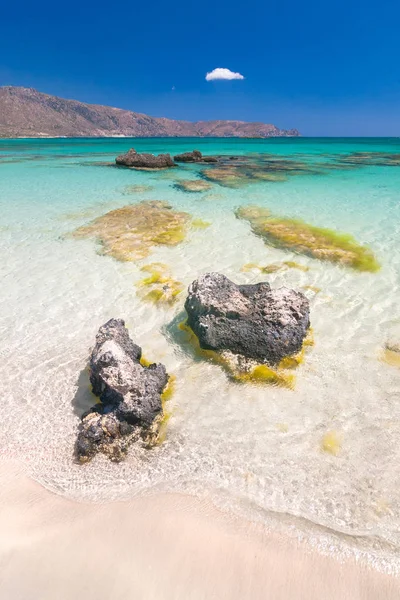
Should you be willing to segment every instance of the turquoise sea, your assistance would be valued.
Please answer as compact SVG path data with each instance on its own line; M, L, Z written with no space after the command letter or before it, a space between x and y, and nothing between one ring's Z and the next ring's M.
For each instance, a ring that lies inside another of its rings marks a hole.
M212 498L218 506L308 539L322 551L359 557L387 570L396 570L400 555L400 367L382 360L387 341L400 342L400 139L326 139L288 138L260 140L220 139L117 139L0 140L0 218L1 279L0 316L2 383L0 442L1 456L21 461L29 475L54 492L79 501L124 500L134 495L172 491ZM239 284L268 280L274 288L284 285L304 290L310 300L315 345L307 351L304 363L297 368L295 388L233 384L219 366L193 358L171 335L171 324L182 317L185 292L173 307L148 304L138 294L138 283L143 277L140 267L151 262L166 263L173 277L186 286L202 272L220 271ZM133 338L150 360L163 362L176 379L176 391L169 403L171 414L164 443L151 450L132 447L126 461L116 465L100 455L84 467L73 462L73 453L80 413L95 402L89 388L86 364L98 327L112 317L124 318ZM74 230L108 211L145 200L161 200L210 224L208 228L191 228L185 241L174 247L159 246L143 261L121 262L102 254L95 240L70 237ZM252 233L249 223L235 218L235 209L248 203L267 208L275 215L299 218L311 224L350 234L373 251L382 268L378 273L363 273L269 246ZM177 189L178 180L205 178L204 165L184 165L172 170L154 172L115 168L113 159L133 146L141 152L176 154L196 148L207 155L242 155L277 176L271 181L244 175L233 188L214 181L210 190L196 194ZM307 269L288 268L269 274L242 267L248 264L265 265L293 260ZM333 452L323 446L327 435L335 440Z

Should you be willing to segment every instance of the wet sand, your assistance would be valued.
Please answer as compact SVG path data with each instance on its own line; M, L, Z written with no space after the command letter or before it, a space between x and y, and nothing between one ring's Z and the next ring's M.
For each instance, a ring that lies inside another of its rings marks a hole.
M79 597L88 600L211 600L234 599L313 600L387 600L400 598L400 579L383 574L350 561L344 563L322 556L302 543L266 532L260 526L223 514L210 503L180 495L161 495L150 497L138 497L131 501L102 504L89 504L72 502L50 492L26 477L16 463L0 462L0 521L0 593L2 600L74 600Z

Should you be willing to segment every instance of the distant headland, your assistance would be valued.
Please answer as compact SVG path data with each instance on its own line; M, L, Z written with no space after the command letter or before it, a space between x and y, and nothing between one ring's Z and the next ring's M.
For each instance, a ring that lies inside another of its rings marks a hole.
M75 100L69 100L39 92L31 88L5 86L0 88L0 138L31 137L39 138L54 137L184 137L241 137L245 138L298 137L300 134L297 129L283 130L274 125L258 122L248 122L232 120L218 120L193 122L152 117L147 115L117 108L80 102Z

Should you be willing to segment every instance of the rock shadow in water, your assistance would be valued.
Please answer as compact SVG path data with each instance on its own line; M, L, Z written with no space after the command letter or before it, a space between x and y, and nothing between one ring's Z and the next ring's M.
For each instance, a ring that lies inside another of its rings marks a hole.
M93 394L89 376L89 366L87 365L80 373L76 382L77 388L76 392L71 404L72 404L74 414L81 418L84 413L90 409L96 404L99 403L99 398Z

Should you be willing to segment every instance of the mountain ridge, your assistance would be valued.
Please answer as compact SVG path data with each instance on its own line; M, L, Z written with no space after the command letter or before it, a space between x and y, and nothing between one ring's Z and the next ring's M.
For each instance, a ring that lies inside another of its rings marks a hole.
M271 124L233 120L190 121L169 119L165 117L152 117L145 114L113 107L85 103L75 100L66 99L41 92L34 89L14 86L1 86L0 91L0 138L29 137L39 138L54 137L262 137L296 137L300 135L297 129L283 130Z

